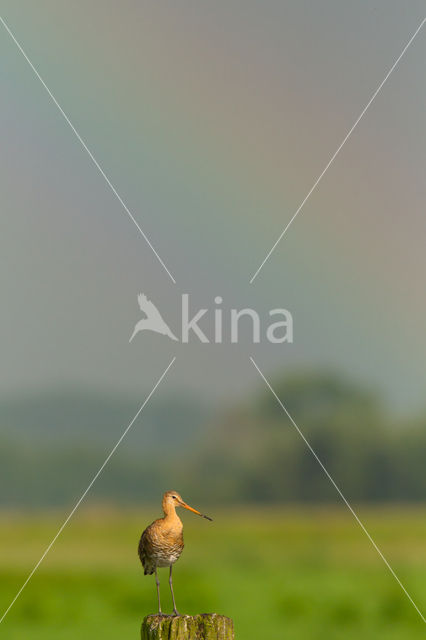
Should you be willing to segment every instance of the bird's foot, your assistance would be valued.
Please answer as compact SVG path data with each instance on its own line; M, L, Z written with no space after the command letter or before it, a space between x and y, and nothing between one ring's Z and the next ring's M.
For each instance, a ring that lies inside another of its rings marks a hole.
M175 616L179 616L181 615L175 607L173 610L173 615Z

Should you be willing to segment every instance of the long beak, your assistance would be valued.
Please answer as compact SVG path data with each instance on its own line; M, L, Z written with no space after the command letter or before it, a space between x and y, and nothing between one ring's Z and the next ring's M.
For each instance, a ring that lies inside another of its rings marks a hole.
M187 504L182 501L180 504L180 506L210 521L213 519L208 516L201 513Z

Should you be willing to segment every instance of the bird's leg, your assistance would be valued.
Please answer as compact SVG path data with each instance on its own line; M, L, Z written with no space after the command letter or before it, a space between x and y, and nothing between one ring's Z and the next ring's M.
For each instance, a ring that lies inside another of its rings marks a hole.
M173 605L173 613L176 615L180 615L176 607L176 606L173 589L172 576L172 565L170 565L169 583L172 597Z
M159 579L157 573L157 569L155 569L155 577L157 590L158 606L158 612L161 616L162 612L161 610L160 593L160 584Z

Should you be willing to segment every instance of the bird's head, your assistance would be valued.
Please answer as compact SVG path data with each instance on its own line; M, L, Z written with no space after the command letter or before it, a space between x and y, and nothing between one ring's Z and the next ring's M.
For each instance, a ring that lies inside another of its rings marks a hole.
M178 492L174 491L168 491L164 493L163 498L162 504L164 512L167 514L171 509L175 509L177 507L182 507L198 515L211 521L213 519L201 513L197 510L185 503Z

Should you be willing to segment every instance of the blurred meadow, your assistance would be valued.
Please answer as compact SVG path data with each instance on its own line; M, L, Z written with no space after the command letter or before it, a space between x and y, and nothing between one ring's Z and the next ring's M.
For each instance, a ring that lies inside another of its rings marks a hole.
M138 637L138 626L145 615L156 610L155 579L144 576L135 550L142 530L161 513L161 494L164 489L178 489L189 503L215 518L213 524L183 512L187 548L173 572L178 608L186 614L213 611L234 617L238 639L291 637L295 639L356 638L396 640L423 637L424 623L335 491L306 446L269 393L260 388L243 402L216 411L182 395L158 398L126 438L1 625L6 638L17 640L28 635L35 639L49 639ZM273 386L302 425L303 430L421 610L426 598L426 512L419 500L424 493L424 462L426 449L424 414L395 421L374 391L332 373L298 372L274 376ZM117 438L116 428L133 412L134 399L60 393L0 403L0 430L2 474L8 481L0 487L3 509L0 513L0 603L5 610ZM162 571L163 609L171 611L166 571ZM49 447L39 445L48 439Z
M303 640L328 639L404 640L424 637L424 624L362 532L344 508L237 508L231 509L212 508L213 524L184 513L186 548L174 571L174 582L178 608L185 613L216 611L234 618L237 638L247 640L262 638ZM159 515L158 508L149 507L137 510L93 509L82 511L67 528L3 623L2 636L11 640L29 637L35 640L49 640L138 638L140 621L147 613L157 611L154 576L144 576L136 552L139 533L145 524ZM380 539L382 548L407 588L419 604L426 601L426 516L423 510L409 507L369 508L360 506L359 511L373 535ZM3 604L11 599L57 528L61 515L56 512L30 516L14 515L2 516L0 530L0 555L2 571L0 597ZM160 570L163 610L170 612L171 607L166 570Z

